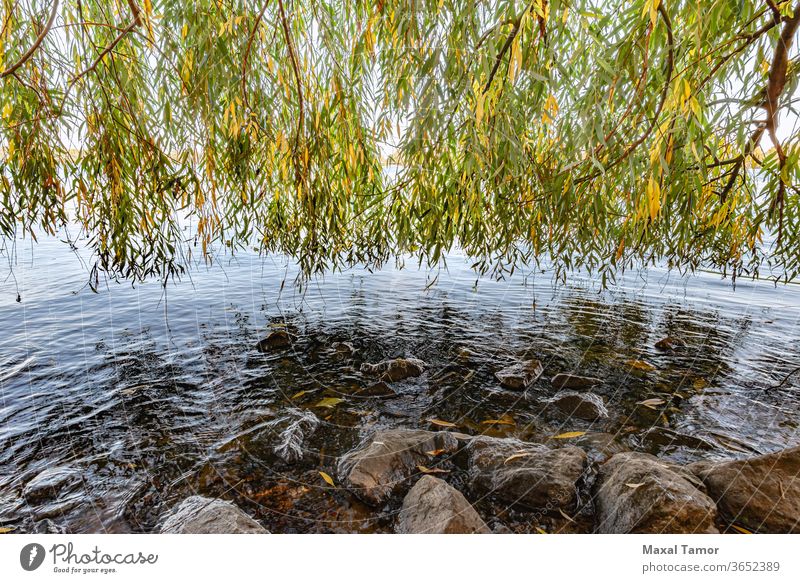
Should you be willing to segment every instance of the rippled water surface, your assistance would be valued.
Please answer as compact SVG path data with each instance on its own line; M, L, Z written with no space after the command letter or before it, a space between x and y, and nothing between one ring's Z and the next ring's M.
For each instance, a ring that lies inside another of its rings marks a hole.
M411 268L329 275L300 291L293 285L295 271L280 259L241 255L210 268L200 268L175 286L106 284L95 294L85 285L89 277L76 255L56 239L43 239L35 246L19 241L12 276L4 254L0 294L0 525L27 531L46 518L74 532L150 532L165 509L194 492L231 499L276 532L369 532L391 530L391 511L368 509L322 480L320 470L336 477L335 460L373 429L389 427L431 428L430 418L453 422L463 432L513 436L540 442L567 431L587 431L577 442L602 441L680 461L752 455L800 443L800 377L771 389L800 364L800 287L739 281L734 292L729 281L708 273L686 278L658 270L626 276L613 290L601 292L593 281L575 276L565 285L554 285L549 274L517 275L505 281L477 280L464 257L450 256L447 271L432 273ZM555 391L548 380L558 372L574 372L604 379L595 391L606 399L611 417L597 423L566 418L546 402ZM360 363L411 355L429 363L424 376L394 384L394 399L357 395L375 381L358 371ZM55 499L28 504L21 494L26 483L43 470L57 465L78 469L83 483ZM521 358L540 358L546 373L525 393L502 390L492 373ZM287 461L275 452L290 423L312 413L320 422L302 436L303 459ZM290 348L260 354L255 343L277 327L288 327L298 338ZM538 525L506 511L488 508L494 527L531 530ZM674 353L658 352L653 343L667 335L685 340L688 348ZM355 355L340 353L337 342L353 344ZM332 407L316 406L327 397L343 399ZM648 399L665 401L652 409L637 403Z

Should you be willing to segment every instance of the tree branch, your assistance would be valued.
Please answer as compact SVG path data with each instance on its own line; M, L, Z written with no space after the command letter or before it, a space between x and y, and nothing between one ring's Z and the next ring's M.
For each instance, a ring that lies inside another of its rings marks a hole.
M0 74L0 79L12 74L23 65L26 61L30 59L40 46L49 32L55 19L59 2L59 0L53 0L50 14L48 20L32 46L21 56L19 60Z

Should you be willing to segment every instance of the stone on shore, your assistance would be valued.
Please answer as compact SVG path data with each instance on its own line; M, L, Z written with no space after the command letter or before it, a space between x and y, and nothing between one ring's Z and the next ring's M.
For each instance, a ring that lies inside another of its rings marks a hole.
M411 489L405 498L400 512L397 530L402 533L417 534L459 534L490 533L491 531L477 512L460 492L444 481L426 474Z
M596 532L611 534L636 533L670 533L679 534L702 533L718 533L715 523L716 509L713 501L705 492L702 482L686 469L644 453L628 452L615 455L607 462L600 466L597 482L595 486Z
M535 382L542 374L543 368L539 360L528 360L502 369L496 372L495 376L502 385L508 388L516 390L521 390L525 389Z
M392 495L400 492L408 486L407 479L419 471L417 465L429 466L433 458L439 455L456 452L459 444L458 439L448 432L434 432L422 430L393 429L378 432L365 440L356 448L341 458L338 465L338 472L343 482L358 498L371 505L378 506L386 502ZM430 454L436 451L436 456Z
M587 456L580 448L569 446L552 449L543 445L528 443L510 438L494 438L486 436L477 436L467 445L470 487L483 494L489 494L509 504L518 504L526 507L553 510L571 510L576 507L578 495L578 483L583 474Z
M688 467L702 479L712 499L716 501L719 512L724 519L742 525L753 531L778 534L789 533L800 533L800 446L747 459L715 463L711 462L699 462Z
M561 411L569 416L590 421L608 417L608 411L601 397L591 392L581 393L575 391L567 390L565 391L560 391L550 399L550 402Z
M72 490L82 482L81 472L75 468L66 466L57 466L44 470L27 483L22 492L23 497L30 503L36 503L62 496L65 491Z
M214 499L195 495L184 500L177 506L167 513L163 520L160 532L166 534L265 534L269 532L257 522L232 503L219 499Z
M363 363L360 368L361 372L379 377L383 382L394 382L421 375L424 371L426 365L423 361L413 358L397 358L382 361L375 364Z
M593 377L587 377L566 373L562 373L554 376L551 380L552 386L559 389L586 389L599 384L603 384L601 380Z

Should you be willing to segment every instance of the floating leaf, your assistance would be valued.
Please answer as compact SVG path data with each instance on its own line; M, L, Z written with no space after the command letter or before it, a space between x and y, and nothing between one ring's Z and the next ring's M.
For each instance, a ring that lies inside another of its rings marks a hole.
M438 468L429 468L425 466L421 465L417 465L417 469L421 472L425 474L450 473L449 471L444 469Z
M645 361L632 359L625 362L627 365L634 369L645 372L649 372L655 370L656 368L655 366Z
M335 487L335 484L333 480L330 475L325 472L321 471L318 471L319 475L321 476L324 481L332 487Z
M316 403L315 407L333 408L345 400L340 398L334 397L328 397L322 399Z
M567 432L554 436L553 435L553 439L568 439L572 438L581 437L587 433L584 431L570 431L572 432Z
M434 418L435 419L429 419L429 422L434 425L442 427L456 427L458 426L454 423Z
M290 399L294 400L306 394L308 392L304 390L301 390L290 397Z
M647 407L651 409L656 410L659 405L665 404L664 400L660 398L651 398L636 403L637 405L641 405Z

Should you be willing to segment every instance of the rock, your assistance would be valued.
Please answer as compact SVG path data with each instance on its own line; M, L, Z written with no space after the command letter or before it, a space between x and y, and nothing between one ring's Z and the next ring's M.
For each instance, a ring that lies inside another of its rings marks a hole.
M256 348L261 352L266 352L287 347L292 344L293 336L288 331L280 329L273 331L266 337L258 342Z
M345 342L337 342L332 345L332 349L337 355L344 356L351 356L356 353L356 349L351 343Z
M701 437L685 434L666 427L654 426L645 431L639 436L634 437L644 447L648 448L667 449L674 449L680 447L684 447L693 450L712 450L716 447L707 440Z
M667 337L660 340L655 343L655 348L664 351L673 351L686 346L686 343L682 340L678 338L672 337Z
M384 381L379 381L367 387L363 387L353 394L353 396L363 398L379 398L383 399L388 398L394 398L399 394Z
M618 436L614 434L599 432L590 432L576 439L575 444L586 451L591 462L598 463L602 463L606 461L616 454L631 450L625 443L618 440Z
M396 382L411 377L417 377L423 373L426 365L423 361L413 358L398 358L396 359L385 360L375 364L363 363L360 368L361 372L373 375L379 376L382 381L389 382Z
M31 529L31 532L37 534L67 534L66 528L58 525L50 519L43 519L34 523Z
M586 377L572 374L562 373L554 376L551 380L552 386L559 389L585 389L602 383L603 382L599 379L591 377Z
M740 524L751 530L769 533L800 533L800 446L790 449L747 459L714 463L702 462L690 465L689 469L701 478L711 496L716 502L720 513L726 520Z
M512 365L496 372L495 376L500 382L505 387L517 390L525 389L538 379L544 370L539 360L529 360Z
M608 417L608 411L601 397L593 393L580 393L573 391L560 391L549 401L556 407L571 417L575 417L586 420L595 420Z
M442 480L426 474L414 486L405 497L399 516L398 531L402 533L417 534L457 534L490 533L491 531L476 511L460 492Z
M269 532L257 522L232 503L219 499L214 499L195 495L184 500L167 514L163 520L160 532L166 534L264 534Z
M338 472L343 482L358 497L368 504L377 506L383 504L394 494L408 486L404 483L409 477L418 472L417 465L430 465L431 457L427 452L443 450L439 453L455 453L458 448L458 440L450 433L419 430L393 429L378 432L361 443L358 447L341 458L338 465Z
M82 477L80 472L75 468L64 466L58 466L44 470L27 483L22 492L23 497L30 503L36 503L55 498L59 496L66 490L70 490L82 482Z
M527 443L515 439L478 436L467 445L470 487L482 493L490 493L505 502L535 508L554 510L559 509L574 509L577 502L577 483L583 475L587 454L582 450L573 446L552 449L542 445Z
M629 533L719 533L715 526L716 508L712 500L705 492L702 482L688 470L644 453L628 452L615 455L599 468L598 480L595 485L596 525L597 532L614 534Z

